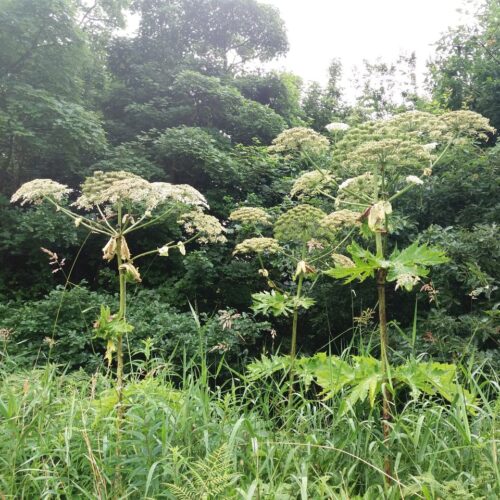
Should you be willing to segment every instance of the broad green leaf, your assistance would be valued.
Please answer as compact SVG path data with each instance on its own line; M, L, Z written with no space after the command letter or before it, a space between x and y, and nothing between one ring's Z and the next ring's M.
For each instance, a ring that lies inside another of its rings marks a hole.
M294 311L295 308L309 309L316 303L312 298L306 297L299 297L291 296L274 291L269 292L263 292L252 294L253 301L252 308L254 312L266 315L281 316L287 316Z
M373 277L377 269L387 267L388 262L378 258L368 250L361 247L353 241L347 248L354 263L354 267L341 267L337 266L326 271L325 272L326 275L339 279L345 279L344 283L349 283L357 279L362 282L368 278Z
M412 245L401 251L395 249L392 253L389 260L390 264L387 276L387 281L392 282L396 281L398 285L410 292L419 277L420 278L428 275L431 266L447 262L447 258L441 250L431 247L426 244L420 245L415 241Z

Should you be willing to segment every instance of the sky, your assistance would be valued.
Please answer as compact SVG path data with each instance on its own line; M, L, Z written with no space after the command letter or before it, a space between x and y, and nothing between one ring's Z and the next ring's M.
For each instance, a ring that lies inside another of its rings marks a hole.
M417 70L422 83L426 61L432 56L433 50L432 45L448 27L467 22L467 16L456 11L465 6L464 0L263 0L278 8L287 28L290 50L286 57L271 63L267 67L287 70L299 75L306 81L314 80L324 84L327 79L327 69L332 58L340 58L344 67L344 86L352 76L352 69L356 66L361 67L364 58L373 62L378 56L387 61L396 60L399 54L415 51L417 56Z
M467 6L475 3L479 0L258 0L277 7L285 23L289 39L290 49L286 57L264 64L258 62L257 66L272 69L290 71L300 76L304 82L315 81L325 84L328 78L327 71L330 61L334 58L340 58L344 69L343 85L344 95L348 100L353 98L351 80L354 68L361 68L364 58L372 62L379 58L387 62L395 62L400 54L409 54L414 51L417 57L417 75L421 91L427 62L433 56L433 45L449 27L470 22L471 18L458 10L465 11ZM130 33L137 28L139 19L131 15L126 32Z

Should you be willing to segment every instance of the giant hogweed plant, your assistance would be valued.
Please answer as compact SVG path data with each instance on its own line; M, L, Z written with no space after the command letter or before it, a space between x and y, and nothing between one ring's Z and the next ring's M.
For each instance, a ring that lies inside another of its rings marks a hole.
M423 187L433 168L451 147L472 147L494 130L485 118L473 112L459 111L436 116L421 112L408 112L385 121L368 123L348 131L337 145L337 156L341 161L341 171L358 174L339 183L338 173L317 167L299 177L293 186L291 194L303 200L320 197L334 204L335 210L323 219L323 226L330 218L332 228L339 219L348 218L351 223L359 224L364 239L373 243L365 248L353 240L347 248L349 255L334 255L334 266L323 273L347 283L374 278L377 289L380 343L380 361L370 357L356 357L351 365L336 359L316 358L310 362L302 360L307 378L313 376L326 393L332 394L351 386L351 393L346 402L352 404L368 397L373 405L376 393L382 395L382 424L385 442L389 442L392 396L396 387L409 386L413 393L439 394L449 400L465 395L470 409L473 398L455 382L455 366L437 363L421 364L413 360L398 368L391 368L388 355L388 337L386 305L386 287L393 283L396 289L410 291L428 275L432 266L446 262L447 258L442 250L416 241L404 249L395 248L389 253L389 239L393 225L393 207L399 198L414 189ZM290 360L264 359L250 366L250 373L272 372L289 367ZM392 465L388 455L384 463L386 478L391 479ZM325 373L330 373L330 383L326 383Z
M48 203L68 217L77 226L85 227L92 233L106 239L102 256L105 261L114 262L119 276L119 310L113 311L103 304L96 326L96 336L106 341L106 355L109 365L116 357L116 381L118 422L123 418L123 383L124 371L123 338L134 329L127 321L127 283L142 281L137 263L143 257L154 254L164 257L175 251L186 254L186 244L196 241L202 244L225 242L224 229L216 218L204 212L209 208L204 196L191 186L157 182L151 183L134 174L122 171L104 173L97 170L93 175L85 180L81 186L80 194L72 204L68 205L67 199L73 190L67 186L48 179L36 179L22 185L13 195L11 201L22 205ZM162 223L172 218L184 229L185 237L178 241L169 241L158 247L134 256L127 241L132 233Z
M346 225L353 226L357 216L354 212L342 211L333 218L320 209L309 204L301 203L285 211L274 219L263 209L258 207L241 207L231 213L230 218L241 231L254 233L254 237L244 239L236 245L234 252L236 256L256 255L260 265L259 273L265 279L270 290L252 294L254 312L265 315L292 317L291 333L289 379L289 402L292 402L294 375L294 362L297 352L297 338L299 313L312 307L315 302L307 293L314 285L326 260L331 256L340 255L334 252L347 240L340 238L340 232L331 229L335 226L336 230ZM274 266L279 277L279 282L270 278L269 265Z

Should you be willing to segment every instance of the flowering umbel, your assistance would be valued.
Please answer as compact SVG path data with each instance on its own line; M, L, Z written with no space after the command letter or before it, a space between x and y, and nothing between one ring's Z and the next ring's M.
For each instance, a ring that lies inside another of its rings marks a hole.
M348 124L340 122L334 122L327 124L324 128L329 132L345 131L349 129L350 127Z
M344 209L363 212L372 202L374 200L377 187L376 178L371 172L368 172L363 174L346 180L340 184L335 202L335 207L337 210Z
M335 211L325 216L320 222L321 227L331 232L335 232L346 226L351 226L360 225L360 214L357 212L345 209L341 210Z
M319 222L327 215L320 209L306 204L302 204L294 207L281 215L277 220L274 226L274 232L275 238L281 242L300 243L306 243L313 238L318 238L323 232Z
M295 127L286 130L281 133L272 141L272 145L269 147L269 151L274 153L295 154L303 152L307 153L318 154L326 152L329 148L330 144L327 138L312 129L304 127Z
M178 222L183 225L185 230L188 235L198 235L197 240L201 243L222 243L226 242L226 237L224 236L225 228L220 223L216 217L209 215L197 210L193 210L182 215Z
M187 205L209 208L204 196L191 186L183 184L178 185L162 182L151 183L132 173L123 171L111 172L95 171L92 177L87 178L81 187L81 195L73 205L79 208L89 210L99 206L114 206L119 203L144 206L146 211L150 211L160 206L170 203L179 203Z
M13 203L20 202L21 206L29 203L37 205L42 203L45 198L50 198L58 203L62 201L73 191L67 186L48 179L35 179L22 185L12 196L10 201Z
M296 196L300 199L306 196L313 196L319 194L324 191L328 191L335 182L335 178L331 172L322 169L318 169L310 172L306 172L296 179L290 192L292 197Z
M256 207L241 207L230 213L229 219L236 222L240 222L244 224L253 224L270 225L270 217L264 209Z
M277 240L273 238L261 237L256 237L243 240L241 243L237 244L233 253L234 254L243 254L256 253L258 254L266 252L269 253L277 253L281 248Z
M81 194L74 203L74 206L86 210L91 210L96 206L115 205L118 203L146 204L151 194L151 184L147 181L136 175L131 173L122 171L112 172L106 172L96 171L93 175L85 180L81 187Z
M370 141L362 144L352 151L347 157L346 165L358 172L371 171L375 168L379 168L393 169L397 171L413 172L420 171L424 168L429 166L431 159L430 153L421 145L415 142L409 140L395 139L386 139L377 141Z

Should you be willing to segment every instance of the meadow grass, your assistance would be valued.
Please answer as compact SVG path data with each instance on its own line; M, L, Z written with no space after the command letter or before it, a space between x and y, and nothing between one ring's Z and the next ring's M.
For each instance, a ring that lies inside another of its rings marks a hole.
M169 363L154 359L133 365L124 390L125 415L121 431L120 456L116 456L116 394L110 373L88 375L84 371L68 373L53 364L23 372L6 363L0 375L0 498L146 498L234 498L249 499L362 498L367 499L426 498L497 498L500 493L500 471L498 463L499 422L498 377L461 366L466 384L478 395L476 414L470 415L459 401L449 405L440 400L415 400L406 394L396 403L390 443L383 443L379 408L359 405L341 417L338 410L343 395L325 400L312 390L296 385L293 406L287 404L288 390L286 383L278 378L250 381L232 370L232 376L217 377L217 367L209 367L198 359L185 360L183 368L175 371ZM383 463L388 453L394 464L391 486L384 481ZM114 479L118 468L122 479L118 486Z

